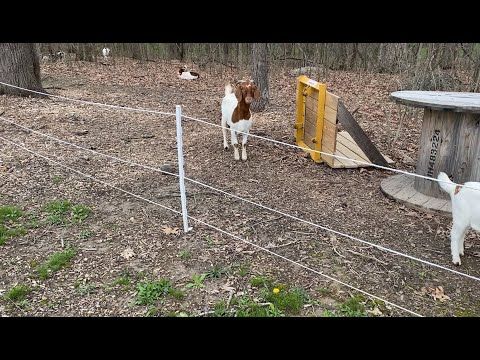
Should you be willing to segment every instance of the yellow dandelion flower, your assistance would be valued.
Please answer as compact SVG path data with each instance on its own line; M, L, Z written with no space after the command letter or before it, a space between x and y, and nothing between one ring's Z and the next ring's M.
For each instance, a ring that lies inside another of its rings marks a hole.
M280 291L280 289L278 288L274 288L273 291L274 294L278 294Z

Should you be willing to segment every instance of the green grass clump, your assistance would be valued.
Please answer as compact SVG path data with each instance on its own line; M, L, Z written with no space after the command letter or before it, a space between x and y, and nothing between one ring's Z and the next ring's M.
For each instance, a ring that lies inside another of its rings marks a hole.
M28 232L22 227L12 228L8 228L5 226L0 224L0 245L1 245L5 244L8 239L26 234Z
M352 317L362 317L367 316L367 315L364 303L365 299L361 296L356 295L352 297L341 304L339 309L341 313L343 316Z
M72 222L77 223L79 223L86 219L91 212L90 208L84 205L76 205L72 207L71 214L72 218Z
M55 272L66 266L75 255L77 250L70 248L64 251L55 253L50 256L47 261L40 265L37 269L38 276L43 280L51 276Z
M136 305L152 305L161 297L168 295L170 295L176 298L182 298L184 293L174 287L169 280L161 279L157 281L145 281L138 284L137 286Z
M8 206L0 206L0 224L3 224L9 221L15 221L24 214L23 213L18 207L12 206L6 205Z
M248 297L244 296L237 299L232 303L237 304L236 313L236 317L279 317L284 315L282 311L275 306L274 304L270 303L264 304L260 304Z
M275 287L274 287L269 291L264 294L265 300L275 305L275 307L282 311L292 314L299 314L304 305L308 299L306 292L300 288L286 289L280 285Z
M71 209L72 205L70 201L66 200L55 200L48 203L44 206L44 210L47 212L47 221L52 224L62 224L66 222L66 217L69 213Z
M18 208L14 206L7 205L5 206L0 206L0 245L5 244L8 239L26 234L27 230L22 226L18 224L18 219L23 216L23 212Z
M25 298L31 290L28 286L22 284L18 284L10 289L4 296L6 299L10 300L15 303L19 303L25 300Z
M44 210L47 214L47 222L54 225L61 225L65 224L69 222L74 223L80 223L84 221L91 213L91 209L84 205L80 204L74 205L68 200L55 200L48 203L44 206Z

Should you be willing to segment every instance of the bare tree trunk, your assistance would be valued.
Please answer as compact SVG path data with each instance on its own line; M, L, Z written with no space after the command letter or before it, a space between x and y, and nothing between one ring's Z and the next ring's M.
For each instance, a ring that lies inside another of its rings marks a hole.
M476 92L480 91L480 59L477 59L476 63L474 65L474 71L472 77L470 89L470 91Z
M131 45L132 57L133 59L138 60L143 60L142 51L142 44L138 43L132 43Z
M96 58L94 51L94 47L92 43L80 43L79 46L79 50L77 53L77 59L83 61L94 62Z
M256 100L252 103L251 108L254 111L260 111L264 110L269 101L268 71L269 70L268 57L268 48L266 43L254 43L252 47L253 69L253 79L259 88L261 93L261 98L258 100Z
M184 43L170 43L169 46L170 54L169 54L171 58L176 59L182 61L184 60L185 51L184 47Z
M354 70L356 64L358 49L358 43L353 43L352 46L352 53L349 60L349 70Z
M39 57L36 45L32 43L0 43L0 81L24 88L43 92L40 75L40 70ZM0 95L7 94L25 96L35 96L35 94L6 86L0 84Z

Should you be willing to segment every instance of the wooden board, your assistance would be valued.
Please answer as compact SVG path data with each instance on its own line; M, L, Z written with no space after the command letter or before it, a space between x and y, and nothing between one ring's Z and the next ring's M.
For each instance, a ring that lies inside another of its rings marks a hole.
M337 139L337 130L336 126L324 126L324 131L322 141L322 151L324 152L331 153L333 154L335 152Z
M346 130L341 132L337 134L337 149L342 149L343 153L350 153L349 157L355 160L367 162L370 162L368 158L362 150L358 146L353 140ZM344 151L343 149L348 149L348 152Z
M315 149L315 143L311 140L315 139L316 135L316 123L317 125L316 111L313 111L307 108L306 109L305 113L304 128L303 139L305 144L311 149Z
M317 109L318 100L314 98L311 96L307 96L305 100L305 105L306 109L311 111L316 113Z
M326 93L325 106L334 109L336 109L338 106L339 97L327 91ZM313 92L307 96L310 97L316 100L318 99L318 92Z
M326 99L325 106L335 110L338 108L339 96L332 94L327 91L326 94Z
M336 126L337 122L337 111L336 109L332 109L328 107L325 107L325 113L324 120L327 122Z

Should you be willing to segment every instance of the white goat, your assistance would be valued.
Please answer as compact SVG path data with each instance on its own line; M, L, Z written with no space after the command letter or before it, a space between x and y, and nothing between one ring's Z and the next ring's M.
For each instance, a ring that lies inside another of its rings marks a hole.
M240 159L238 147L237 132L241 132L244 133L242 139L242 160L247 160L246 145L248 134L253 122L251 118L250 105L253 99L260 99L260 93L257 87L253 81L248 80L246 81L238 82L234 93L232 87L229 83L225 87L225 95L222 101L221 107L222 117L221 123L222 127L224 142L224 149L227 150L229 146L228 147L226 132L227 123L231 132L231 142L234 148L234 157L236 161Z
M439 186L450 195L452 206L452 216L453 220L451 234L451 246L452 260L455 265L461 265L460 255L464 256L464 239L466 231L470 228L480 232L480 182L466 182L464 187L458 185L451 181L444 172L440 172L437 179L445 182L439 182Z
M107 59L110 53L110 49L106 47L104 49L103 47L102 53L104 60L108 60Z

